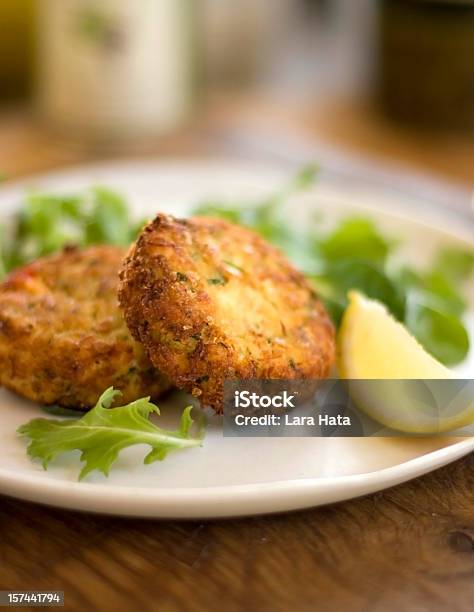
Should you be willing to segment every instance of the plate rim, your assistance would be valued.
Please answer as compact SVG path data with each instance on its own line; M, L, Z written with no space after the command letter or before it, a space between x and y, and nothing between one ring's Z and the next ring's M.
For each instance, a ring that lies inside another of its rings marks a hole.
M287 479L287 480L226 486L159 488L113 485L51 479L38 479L35 473L22 474L20 477L13 471L0 468L0 484L8 486L0 492L5 495L54 507L101 514L147 518L166 518L187 519L236 517L298 510L351 499L389 488L413 479L444 466L474 451L474 437L470 437L395 465L369 472L335 477ZM131 495L135 501L132 507L128 506ZM265 498L258 495L264 492Z
M119 171L125 168L146 169L150 170L157 166L161 169L173 170L210 168L224 170L237 170L246 174L264 172L269 176L292 176L296 171L287 164L257 161L236 157L215 155L186 157L170 155L165 157L123 157L82 164L74 164L57 169L38 172L4 181L0 186L0 199L4 198L8 193L31 187L35 181L44 182L63 180L86 173ZM380 203L384 214L411 223L417 223L469 244L474 230L474 213L471 221L466 229L466 217L455 210L449 211L430 202L432 207L429 220L424 216L420 206L415 206L413 210L407 205L411 201L425 202L423 196L408 195L404 198L402 193L397 192L389 196L386 190L368 180L364 184L368 188L359 194L378 196L387 199L394 196L402 207L396 210L384 208L384 202ZM371 210L377 210L377 207L358 202L358 206ZM318 183L313 188L309 188L308 193L317 190Z

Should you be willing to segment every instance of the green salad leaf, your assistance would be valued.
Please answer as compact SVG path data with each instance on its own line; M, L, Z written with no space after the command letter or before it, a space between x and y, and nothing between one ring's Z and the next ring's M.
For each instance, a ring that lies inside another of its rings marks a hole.
M143 461L147 464L164 459L170 451L198 446L202 444L202 436L191 437L190 430L193 423L190 406L183 411L179 428L174 431L162 430L148 419L152 413L160 414L159 409L145 397L125 406L113 408L110 407L120 392L110 388L103 393L95 407L79 419L56 420L40 418L32 420L18 429L19 435L30 439L27 451L31 459L40 459L45 469L60 454L74 450L81 450L81 460L84 464L78 479L83 480L94 469L107 475L122 449L138 444L146 444L152 448Z
M104 243L122 246L128 246L135 237L131 232L133 225L131 221L128 206L124 198L116 193L101 187L96 187L93 191L94 203L88 221L85 225L85 244L92 244Z
M462 361L468 353L470 344L468 332L460 320L454 315L414 299L409 301L407 308L406 324L408 328L424 347L429 352L442 363L449 365L453 365Z
M439 252L435 262L434 267L438 272L446 277L454 280L463 281L467 280L474 272L474 251L468 251L467 249L445 248Z
M82 411L76 408L70 408L61 406L56 404L46 405L41 406L42 410L47 414L51 416L62 417L72 417L77 418L82 415Z
M214 201L206 201L199 204L193 209L193 214L197 215L217 217L222 218L231 222L250 227L272 242L277 243L291 243L295 241L297 236L295 230L282 215L281 206L292 196L308 188L314 181L317 175L317 166L310 165L305 167L280 190L259 201L250 202L243 206L238 203Z
M131 218L129 206L125 199L118 193L97 185L78 194L68 195L59 195L37 192L32 192L27 195L23 206L12 222L12 226L9 232L3 231L0 235L0 278L13 269L37 258L57 251L67 245L86 246L96 244L112 244L122 246L128 246L138 234L143 224L135 221Z
M349 291L355 287L368 297L382 302L387 305L392 313L398 320L403 321L405 316L405 295L387 274L377 266L365 260L355 258L326 263L324 274L314 276L308 275L318 292L322 280L324 284L320 295L325 301L324 285L331 288L329 297L331 302L330 311L334 308L334 302L340 305L340 310L334 319L338 325L346 305L347 295Z
M377 264L384 264L392 248L392 243L383 236L377 229L372 220L366 218L356 217L350 217L343 220L336 228L333 232L316 243L323 257L328 261L335 261L351 259L355 257Z
M4 228L0 225L0 280L6 276L8 270L7 255L5 251L5 247L6 241Z

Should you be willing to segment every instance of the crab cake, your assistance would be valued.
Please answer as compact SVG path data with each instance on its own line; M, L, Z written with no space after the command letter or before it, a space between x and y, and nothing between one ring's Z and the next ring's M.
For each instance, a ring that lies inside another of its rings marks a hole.
M153 364L171 378L174 384L200 398L202 403L221 412L223 407L223 383L225 379L316 379L328 376L334 362L335 347L333 326L323 306L302 274L296 270L283 255L254 232L223 220L207 218L176 219L170 216L160 215L144 229L122 268L119 296L127 324L134 337L145 346Z
M122 390L124 403L145 396L157 396L169 386L168 381L153 368L140 345L133 340L126 326L117 302L118 272L126 250L111 246L96 246L83 250L70 248L58 254L44 258L15 271L0 287L0 383L9 389L27 398L46 404L53 404L84 409L94 406L101 393L110 386Z

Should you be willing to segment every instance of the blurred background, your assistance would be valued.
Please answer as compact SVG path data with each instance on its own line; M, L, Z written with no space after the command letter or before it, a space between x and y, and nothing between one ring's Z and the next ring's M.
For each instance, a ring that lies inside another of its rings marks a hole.
M474 1L464 0L201 0L1 0L0 5L0 173L7 179L34 171L115 156L154 155L220 155L268 159L297 165L311 158L344 175L377 176L423 190L436 184L441 200L467 199L474 183Z

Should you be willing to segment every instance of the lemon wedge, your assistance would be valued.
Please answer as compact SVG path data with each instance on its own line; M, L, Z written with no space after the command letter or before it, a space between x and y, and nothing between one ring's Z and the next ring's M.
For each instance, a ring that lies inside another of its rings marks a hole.
M395 320L382 303L369 299L354 290L348 294L349 304L343 318L338 337L338 368L341 378L390 379L444 379L453 377L452 372L427 353L403 325Z
M411 433L436 433L454 430L474 422L474 407L472 382L456 387L455 374L428 354L404 326L393 318L382 303L369 299L354 290L348 294L349 304L344 315L338 336L338 369L340 377L347 380L350 395L360 409L375 420L390 428ZM449 384L442 384L442 380L452 380Z

